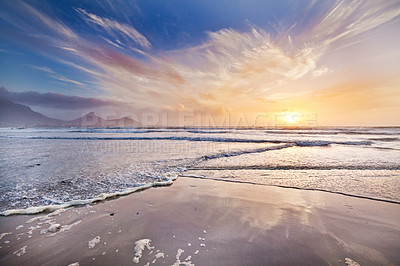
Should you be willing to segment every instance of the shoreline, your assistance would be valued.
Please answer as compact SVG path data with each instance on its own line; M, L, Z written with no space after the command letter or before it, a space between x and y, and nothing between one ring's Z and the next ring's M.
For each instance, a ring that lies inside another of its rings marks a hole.
M0 217L3 216L4 217L16 215L33 215L47 213L51 213L56 211L65 209L73 207L82 207L88 205L97 203L103 201L115 199L124 196L135 193L155 187L171 186L176 179L172 178L167 180L150 183L135 187L132 187L122 191L118 191L110 193L103 193L92 198L81 200L76 200L65 202L61 204L47 205L17 209L10 209L0 212Z
M61 204L47 205L17 209L9 209L0 212L0 216L7 217L17 215L29 215L50 214L55 211L76 207L83 207L92 204L96 204L103 201L114 200L124 196L143 191L152 188L172 186L178 178L185 178L209 180L232 183L253 185L270 187L274 187L306 191L315 191L328 193L369 200L389 203L396 204L400 204L400 201L398 201L386 198L380 198L361 195L352 194L344 192L313 188L305 188L293 186L289 186L274 184L266 184L248 181L235 180L218 178L211 178L200 176L177 174L177 175L168 179L168 180L145 184L140 186L129 188L125 190L108 193L103 193L92 198L81 200L68 201Z
M198 179L210 180L224 182L243 184L257 185L261 186L272 187L276 187L290 189L308 191L315 191L328 193L340 195L362 199L364 199L389 203L396 204L400 204L400 201L397 201L385 198L379 198L360 195L352 194L344 192L336 191L332 191L323 189L315 188L305 188L293 186L289 186L274 184L265 184L248 181L235 180L218 178L211 178L199 176L183 175L179 175L179 177Z
M361 264L398 264L400 260L397 250L400 245L400 208L397 204L375 201L316 191L299 190L239 183L234 183L179 177L171 186L149 189L112 200L108 200L85 206L75 207L49 214L19 215L0 218L0 264L67 265L77 262L81 265L134 264L136 242L143 239L151 239L148 250L145 245L138 266L155 261L155 265L171 265L177 262L199 265L241 265L288 264L318 265L331 264L345 265L347 258ZM89 243L94 239L94 247L89 249Z

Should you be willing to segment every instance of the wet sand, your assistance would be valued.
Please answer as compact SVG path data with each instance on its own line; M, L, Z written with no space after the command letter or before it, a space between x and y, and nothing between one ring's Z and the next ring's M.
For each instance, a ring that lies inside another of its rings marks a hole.
M82 265L170 265L176 263L204 265L344 265L356 262L362 265L400 265L400 205L315 191L305 191L283 188L195 179L181 177L170 187L153 188L116 199L82 207L72 208L60 213L0 217L0 265L67 265L78 262ZM143 251L138 264L134 264L136 241L150 238L150 244Z

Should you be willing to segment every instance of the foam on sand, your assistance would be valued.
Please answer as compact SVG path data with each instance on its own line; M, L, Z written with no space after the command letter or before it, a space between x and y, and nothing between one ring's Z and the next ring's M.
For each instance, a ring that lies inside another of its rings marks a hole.
M35 230L41 228L41 226L39 225L35 226L30 226L28 229L30 230L27 232L29 236L27 237L29 238L33 237L31 236Z
M142 239L135 242L135 246L134 251L135 251L135 255L133 259L134 264L135 263L139 263L140 258L142 257L142 253L146 248L149 250L153 249L155 248L151 246L151 240L149 239Z
M136 192L144 190L152 187L167 186L171 185L176 179L178 175L178 172L172 172L174 173L169 173L166 176L164 181L155 182L146 184L138 187L132 187L122 191L118 191L110 193L103 193L93 198L82 200L75 200L63 203L64 204L57 204L26 208L24 209L13 209L4 211L0 213L0 215L5 216L21 214L35 214L43 212L53 212L57 210L64 209L68 208L68 207L84 205L94 203L115 197L127 195Z
M32 223L38 221L46 221L50 219L55 216L60 214L67 210L66 208L62 209L59 209L53 212L43 216L34 217L25 222L27 224Z
M94 248L97 243L99 243L101 238L99 237L101 236L96 236L96 237L88 242L88 245L89 249Z
M19 257L25 254L26 252L26 250L27 246L25 246L13 252L13 254Z
M55 223L52 224L46 229L41 230L40 234L41 234L52 233L47 236L50 237L51 237L63 232L66 231L70 230L72 227L82 222L82 220L79 220L71 224L63 225L62 225Z
M165 258L164 253L160 252L158 253L153 257L155 257L153 261L152 262L153 265L157 260L157 259L161 258Z
M0 241L4 236L8 235L11 235L13 233L11 232L7 232L5 233L1 233L0 236Z
M60 231L61 225L59 224L56 223L52 224L46 229L41 230L40 233L41 234L46 234L48 232L54 233L58 231L59 229Z
M71 224L61 226L61 230L60 228L59 232L54 233L49 236L54 236L55 234L70 230L72 227L82 222L82 220L79 220Z
M183 261L180 260L180 257L184 251L184 250L179 248L177 251L176 258L176 260L172 266L186 265L187 266L194 266L194 264L192 264L190 260L191 256L189 256Z
M163 259L164 257L164 253L160 252L155 255L155 256L157 259L162 257Z
M350 266L360 266L360 264L349 258L345 258L345 263Z

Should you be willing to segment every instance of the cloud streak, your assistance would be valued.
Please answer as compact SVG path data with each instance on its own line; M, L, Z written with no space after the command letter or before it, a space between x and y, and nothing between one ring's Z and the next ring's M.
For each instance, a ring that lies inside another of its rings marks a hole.
M109 35L118 40L121 36L127 40L138 44L144 48L149 49L151 45L149 41L140 33L136 29L129 25L122 23L117 22L117 21L106 18L104 18L88 12L84 9L80 8L75 9L87 23L93 25L97 26L101 28L106 31ZM118 45L110 41L114 45Z
M86 84L63 76L57 73L53 70L47 67L43 67L31 65L28 66L31 67L31 68L42 71L49 74L49 76L56 80L67 83L69 83L80 86L85 86Z
M397 1L385 1L381 3L377 3L373 1L360 1L362 0L348 1L342 0L336 2L332 9L319 21L317 21L312 33L312 37L324 45L328 45L338 40L345 38L350 38L370 30L379 26L392 20L400 15L400 3Z

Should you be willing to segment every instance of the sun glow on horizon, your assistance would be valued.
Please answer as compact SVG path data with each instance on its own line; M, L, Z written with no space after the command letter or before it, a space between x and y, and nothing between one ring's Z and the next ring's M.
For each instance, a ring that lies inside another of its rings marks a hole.
M296 112L288 112L287 114L286 112L285 118L285 122L289 124L293 124L292 125L299 121L301 117L301 114L300 114Z

